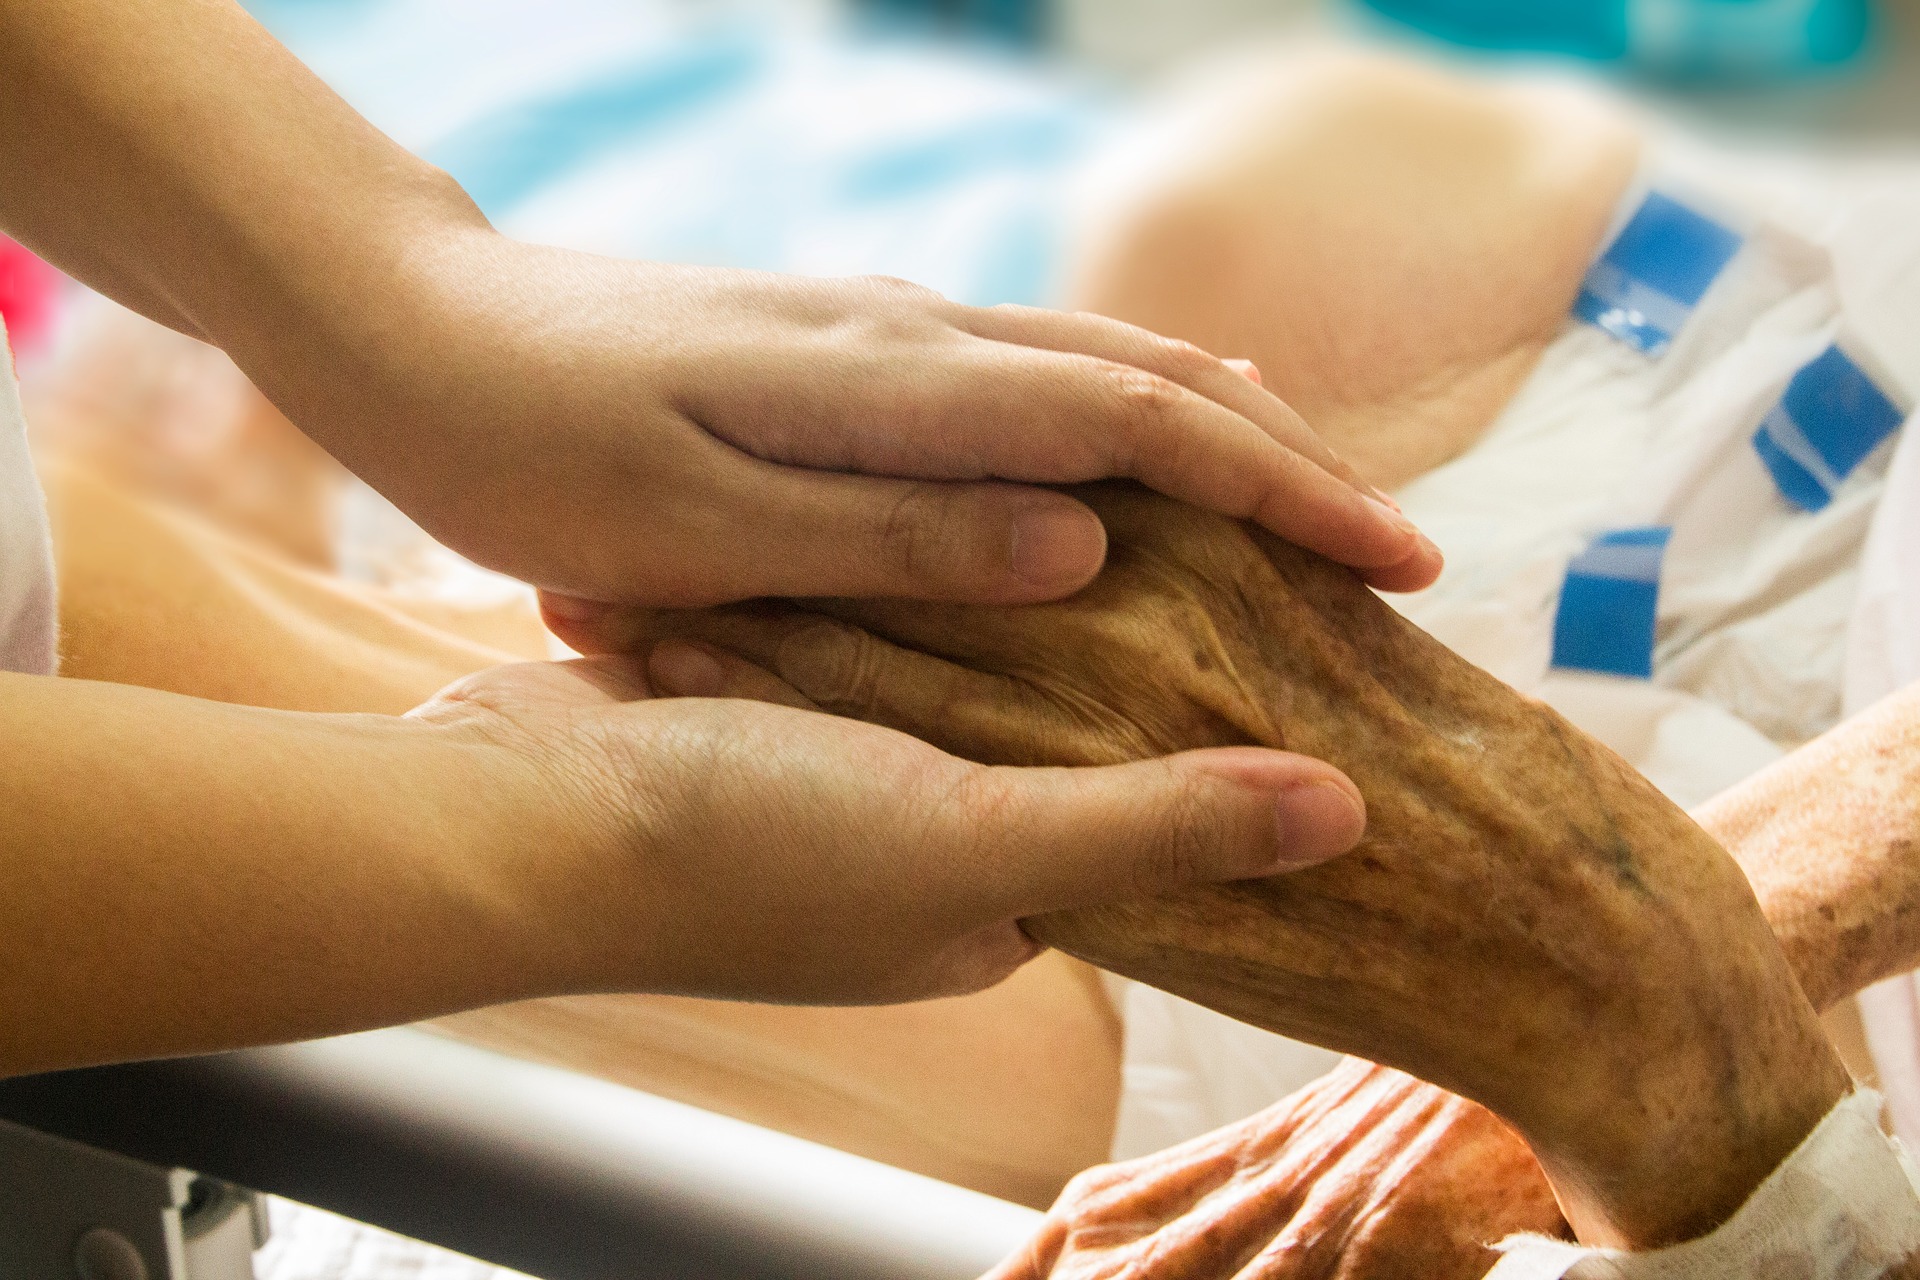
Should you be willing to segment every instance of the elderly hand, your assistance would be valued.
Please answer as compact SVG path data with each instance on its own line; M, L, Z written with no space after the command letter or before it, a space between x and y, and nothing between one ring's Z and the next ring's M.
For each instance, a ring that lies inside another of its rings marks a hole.
M1147 1275L1215 1280L1480 1280L1498 1258L1487 1245L1517 1231L1561 1235L1566 1228L1548 1183L1525 1143L1483 1108L1397 1072L1350 1058L1333 1072L1262 1113L1153 1156L1087 1171L1067 1187L1033 1239L983 1280L1090 1280Z
M1033 936L1081 958L1266 1028L1407 1070L1487 1106L1527 1137L1583 1241L1641 1249L1691 1238L1724 1221L1846 1091L1847 1081L1738 867L1717 844L1612 754L1408 625L1347 573L1268 535L1122 485L1076 490L1100 511L1115 539L1108 572L1068 601L1007 610L847 600L625 617L568 634L576 645L634 649L670 637L703 641L766 664L824 707L906 730L968 758L999 764L1112 764L1186 749L1259 743L1318 755L1348 772L1368 799L1369 832L1353 855L1301 873L1027 921ZM1546 1056L1560 1064L1550 1081L1529 1066Z
M1201 351L1097 316L953 305L925 288L885 279L821 280L619 261L514 242L476 227L427 235L380 342L344 343L361 357L347 369L273 351L250 369L292 418L451 547L566 597L688 606L769 595L881 595L1010 604L1056 598L1083 586L1101 567L1106 539L1096 515L1073 497L1028 486L1126 475L1187 501L1254 521L1361 570L1381 588L1418 589L1438 573L1439 553L1357 479L1284 403Z
M1358 839L1364 818L1348 783L1326 765L1277 752L1231 748L1097 770L990 768L964 762L898 732L783 706L695 699L648 700L646 680L628 660L496 667L455 685L412 715L433 725L506 832L488 836L512 852L505 889L526 932L561 952L546 984L552 992L647 991L799 1003L881 1003L968 992L993 984L1039 951L1016 922L1037 912L1170 888L1200 880L1268 875L1338 854ZM799 700L770 676L736 666L736 689L770 702ZM1345 813L1344 823L1317 814L1316 805Z

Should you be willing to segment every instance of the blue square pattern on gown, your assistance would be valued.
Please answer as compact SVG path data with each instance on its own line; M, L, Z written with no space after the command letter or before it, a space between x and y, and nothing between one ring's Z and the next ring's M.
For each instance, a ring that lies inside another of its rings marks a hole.
M1806 511L1819 511L1828 505L1837 489L1901 424L1905 414L1838 346L1832 346L1794 376L1782 398L1763 421L1751 442L1784 497Z
M1743 240L1735 232L1656 190L1648 194L1637 211L1585 278L1573 309L1576 316L1650 356L1663 355L1706 292L1738 250Z
M1569 565L1555 619L1552 667L1645 679L1651 678L1659 588L1664 556L1672 531L1668 525L1606 531L1598 536Z

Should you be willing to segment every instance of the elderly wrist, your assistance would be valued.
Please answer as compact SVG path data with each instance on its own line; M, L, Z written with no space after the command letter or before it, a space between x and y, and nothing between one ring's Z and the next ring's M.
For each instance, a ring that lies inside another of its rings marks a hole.
M1807 1010L1769 1010L1754 1018L1700 1016L1697 1008L1666 1037L1650 1026L1606 1046L1597 1035L1591 1051L1619 1055L1595 1076L1610 1083L1560 1115L1559 1141L1532 1139L1570 1222L1583 1242L1638 1251L1672 1245L1704 1235L1727 1220L1848 1091L1851 1083Z

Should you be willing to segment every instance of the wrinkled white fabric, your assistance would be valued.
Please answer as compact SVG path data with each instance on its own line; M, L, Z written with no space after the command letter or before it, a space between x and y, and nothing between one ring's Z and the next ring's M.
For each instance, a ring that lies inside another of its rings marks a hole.
M1447 554L1447 571L1430 590L1388 601L1463 656L1554 707L1631 762L1681 805L1699 804L1837 723L1862 549L1886 488L1892 441L1862 463L1822 512L1805 513L1780 498L1750 440L1795 373L1837 339L1888 395L1910 410L1920 394L1920 205L1920 166L1725 157L1676 138L1653 143L1643 177L1620 203L1617 227L1654 187L1732 228L1746 238L1665 355L1653 360L1593 327L1571 320L1509 406L1472 450L1412 483L1396 497ZM1137 1156L1249 1115L1319 1074L1328 1058L1149 989L1123 984L1115 997L1125 1025L1125 1080L1114 1157ZM1674 526L1661 581L1653 682L1551 669L1554 612L1568 563L1597 531L1647 524ZM1913 1100L1920 1118L1920 1038L1907 1037L1914 1049ZM1920 986L1905 996L1920 1032Z
M269 1200L271 1232L267 1243L254 1254L254 1274L261 1280L529 1280L519 1273L277 1197Z
M1920 433L1911 426L1893 464L1889 495L1875 527L1862 567L1862 585L1851 630L1846 700L1849 711L1862 709L1889 693L1920 680ZM1897 1131L1909 1145L1920 1144L1920 975L1906 974L1877 984L1860 994L1859 1003L1868 1041ZM1916 306L1916 327L1920 327L1920 306ZM1920 282L1913 296L1920 299Z
M1896 1140L1879 1130L1880 1096L1864 1089L1841 1101L1731 1219L1709 1235L1670 1248L1633 1254L1607 1249L1592 1249L1535 1236L1513 1237L1499 1245L1505 1256L1488 1274L1488 1280L1728 1280L1762 1276L1774 1280L1873 1280L1920 1249L1920 1179Z
M25 425L4 326L0 321L0 449L0 669L29 674L52 674L56 664L55 582L45 505L27 445Z

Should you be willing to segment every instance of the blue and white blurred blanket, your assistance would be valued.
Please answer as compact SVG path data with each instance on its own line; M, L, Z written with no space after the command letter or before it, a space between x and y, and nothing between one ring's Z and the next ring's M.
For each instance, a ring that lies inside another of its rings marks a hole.
M623 256L832 276L877 273L906 277L970 304L1048 300L1057 254L1057 205L1064 176L1091 145L1106 112L1090 86L1014 55L855 36L774 5L731 10L662 0L253 0L254 14L365 115L406 146L453 173L501 229L520 237Z

